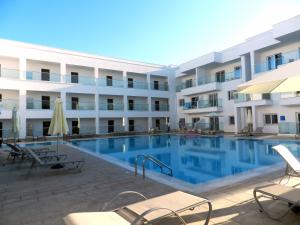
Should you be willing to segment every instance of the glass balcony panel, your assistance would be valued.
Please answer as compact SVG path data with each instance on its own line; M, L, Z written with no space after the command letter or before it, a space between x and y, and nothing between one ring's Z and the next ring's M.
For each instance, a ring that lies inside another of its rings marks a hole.
M148 111L148 104L139 103L135 103L133 104L128 104L128 110L131 111Z
M43 77L41 72L29 71L27 71L26 74L26 80L34 80L43 81L56 82L60 82L61 76L60 74L52 73L49 74L49 79L45 80L44 78L44 80L42 79Z
M99 110L116 110L120 111L124 110L124 105L121 103L111 103L113 104L107 103L109 104L105 103L100 103L99 106Z
M83 102L81 101L77 102L67 101L67 110L95 110L95 103L93 102ZM76 107L73 106L76 105Z
M1 68L0 73L0 78L16 79L19 79L20 74L19 70L13 69L11 69Z
M16 99L2 99L0 102L0 110L11 110L15 107L19 108L18 107L18 100Z
M27 98L26 107L28 109L47 110L53 110L54 108L54 106L55 102L53 101L44 101L31 98Z
M103 87L107 86L116 87L123 88L124 86L124 81L122 80L117 80L113 79L112 82L113 83L109 83L112 85L108 85L107 79L105 78L98 78L98 86L102 86Z

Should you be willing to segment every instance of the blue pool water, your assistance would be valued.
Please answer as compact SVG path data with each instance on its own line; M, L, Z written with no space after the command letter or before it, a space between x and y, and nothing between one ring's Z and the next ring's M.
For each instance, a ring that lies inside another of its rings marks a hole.
M201 184L215 179L238 174L261 167L270 165L283 161L271 147L278 144L283 144L290 148L296 157L300 158L300 142L294 141L270 140L238 139L226 137L205 137L177 135L156 135L154 136L140 136L112 138L102 138L90 140L73 140L72 144L98 155L107 155L121 161L123 161L133 166L137 155L142 154L154 156L172 168L174 177L183 181L194 184ZM148 161L146 168L155 171L160 171L159 167Z

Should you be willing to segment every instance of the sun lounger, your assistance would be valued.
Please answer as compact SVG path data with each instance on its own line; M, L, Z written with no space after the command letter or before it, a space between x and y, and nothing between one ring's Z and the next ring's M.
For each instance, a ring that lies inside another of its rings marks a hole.
M290 210L295 211L299 206L300 208L300 189L298 189L291 187L286 186L279 184L267 184L269 185L259 186L261 187L256 187L253 192L255 200L257 203L261 212L263 212L269 217L277 220L282 218L288 214ZM287 210L281 213L272 213L272 214L268 212L260 201L257 195L258 193L275 201L282 201L288 203L287 206Z
M37 154L32 150L31 149L27 149L28 154L30 154L32 162L30 168L31 169L34 167L38 166L41 167L53 168L58 165L61 165L58 167L55 168L69 168L81 170L85 162L84 159L78 160L66 160L66 155L60 155L42 156L42 157Z
M290 177L300 177L300 163L297 159L285 146L281 145L278 145L273 147L272 148L277 151L280 156L285 160L287 165L286 168L284 176L282 178L279 183L281 183L284 178L284 177L288 176L288 181Z
M205 223L207 225L209 221L212 209L211 203L206 199L183 192L179 191L161 196L148 199L140 193L130 191L121 193L114 198L107 204L106 203L104 209L122 195L134 194L145 199L142 201L132 204L107 212L95 212L73 213L67 215L64 219L66 225L112 225L130 225L149 223L153 223L167 217L174 216L183 224L186 224L182 217L178 214L185 211L191 210L204 204L208 204L208 212Z

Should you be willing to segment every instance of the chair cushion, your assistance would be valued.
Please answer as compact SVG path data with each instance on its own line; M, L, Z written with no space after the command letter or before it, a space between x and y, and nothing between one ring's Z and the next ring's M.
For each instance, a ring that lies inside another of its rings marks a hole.
M66 225L130 225L130 223L123 218L121 216L114 212L84 212L80 213L74 213L68 214L65 218L64 216L64 221Z

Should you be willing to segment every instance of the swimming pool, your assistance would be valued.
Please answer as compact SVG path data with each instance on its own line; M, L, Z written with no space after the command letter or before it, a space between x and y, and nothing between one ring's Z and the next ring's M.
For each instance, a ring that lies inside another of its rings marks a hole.
M206 137L182 135L153 135L151 136L142 136L103 138L88 140L74 140L70 142L74 145L92 154L102 156L108 156L117 162L121 162L133 166L137 155L143 154L153 156L172 168L174 178L190 184L203 184L218 179L230 176L236 176L245 172L268 166L282 162L280 157L271 147L278 144L283 144L289 147L296 157L300 158L300 142L294 141L270 140L244 139L239 139L232 137ZM151 162L146 162L146 170L160 172L160 168Z

